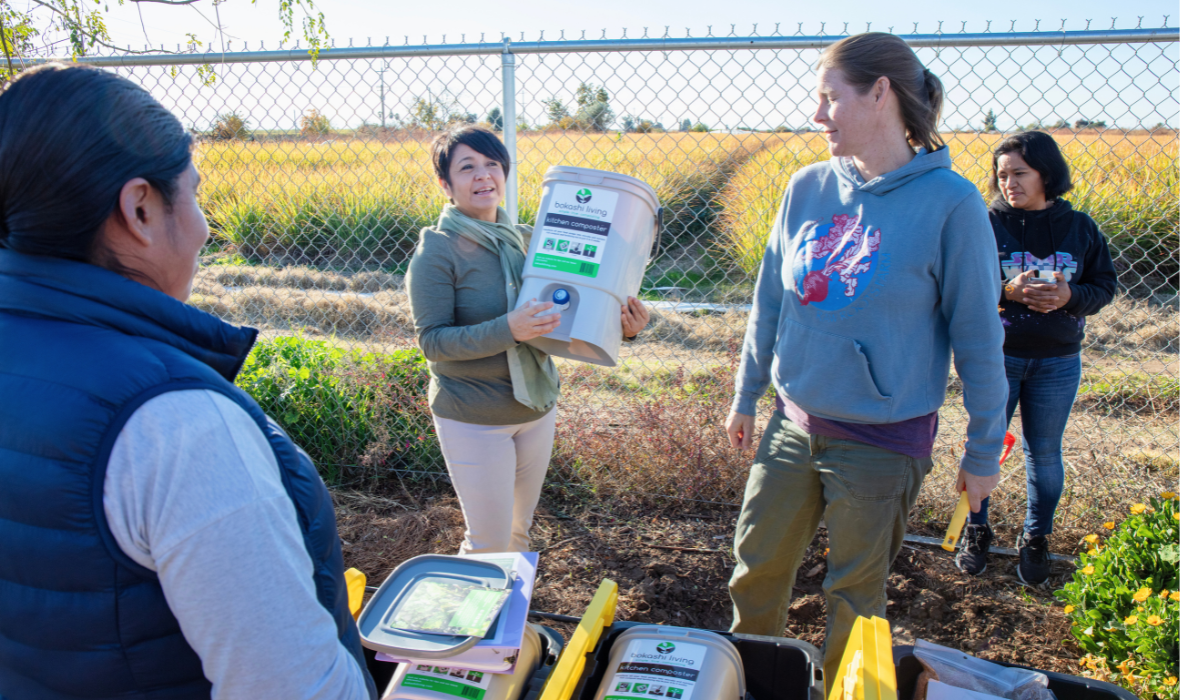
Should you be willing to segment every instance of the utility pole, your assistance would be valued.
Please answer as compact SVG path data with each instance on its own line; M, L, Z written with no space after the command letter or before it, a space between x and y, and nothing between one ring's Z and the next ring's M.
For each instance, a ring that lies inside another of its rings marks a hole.
M385 90L384 85L384 72L388 70L385 64L382 64L382 68L377 71L380 77L380 118L382 131L386 128Z

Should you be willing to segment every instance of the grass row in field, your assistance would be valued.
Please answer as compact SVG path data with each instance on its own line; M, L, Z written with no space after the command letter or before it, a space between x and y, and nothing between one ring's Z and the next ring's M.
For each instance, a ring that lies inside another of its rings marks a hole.
M1106 234L1123 272L1133 271L1144 277L1166 282L1176 288L1180 262L1176 256L1180 226L1180 202L1175 195L1180 182L1176 137L1109 134L1059 137L1073 174L1074 188L1066 197L1077 209L1091 215ZM803 166L829 158L821 135L799 135L773 145L747 161L732 177L722 197L724 233L720 240L720 248L744 273L755 276L788 179ZM1003 136L971 133L948 139L955 171L970 179L986 197L991 169L991 151Z
M203 203L216 236L251 261L266 260L352 267L401 265L410 254L422 228L434 224L445 202L432 169L428 143L413 141L391 143L355 140L324 143L216 143L203 145L198 152L198 166L204 176ZM519 139L520 221L528 223L535 221L544 173L551 165L569 165L613 171L636 177L652 185L665 209L665 230L671 238L700 234L710 227L715 213L709 206L729 169L761 144L758 137L704 134L648 135L594 135L540 134Z

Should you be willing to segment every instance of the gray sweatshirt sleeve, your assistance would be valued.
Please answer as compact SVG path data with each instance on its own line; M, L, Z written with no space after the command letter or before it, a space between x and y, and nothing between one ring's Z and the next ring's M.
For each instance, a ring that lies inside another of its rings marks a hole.
M369 700L363 669L338 640L334 620L316 598L312 562L305 548L295 509L281 482L278 465L264 435L241 407L214 391L169 392L147 402L134 413L115 441L104 480L103 505L116 544L133 560L156 574L185 638L199 656L215 700L282 698L289 700Z
M430 361L461 361L485 358L507 351L517 345L505 314L479 324L455 327L455 270L450 241L443 235L428 231L423 233L407 272L407 286L418 344L424 355Z
M790 193L789 188L773 225L762 261L744 341L741 360L736 380L735 397L732 408L734 412L745 415L755 415L757 401L762 397L770 383L780 316L785 290L781 274L783 261L782 254L782 222Z
M1001 286L996 245L985 206L978 194L973 193L960 202L947 219L942 232L939 268L936 272L941 299L940 308L946 321L956 370L962 382L965 408L968 414L967 441L961 464L963 470L979 477L997 473L1006 429L1005 412L1008 389L1003 356L1004 333L997 307Z

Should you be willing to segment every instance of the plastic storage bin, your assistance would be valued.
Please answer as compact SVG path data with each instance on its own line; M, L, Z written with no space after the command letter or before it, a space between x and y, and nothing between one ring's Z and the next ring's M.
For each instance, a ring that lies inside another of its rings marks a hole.
M732 642L742 659L748 696L756 700L823 700L824 686L822 672L822 657L815 647L805 642L791 639L716 632ZM584 672L572 696L574 700L592 700L609 669L609 658L615 642L625 630L650 623L616 622L604 631L598 643L587 656Z
M1031 669L1047 675L1049 682L1049 688L1055 695L1058 700L1138 700L1133 693L1110 683L1037 669ZM897 671L898 700L912 700L918 677L922 670L922 665L913 653L913 647L908 645L900 645L893 648L894 660ZM998 665L1011 667L1030 668L995 660Z

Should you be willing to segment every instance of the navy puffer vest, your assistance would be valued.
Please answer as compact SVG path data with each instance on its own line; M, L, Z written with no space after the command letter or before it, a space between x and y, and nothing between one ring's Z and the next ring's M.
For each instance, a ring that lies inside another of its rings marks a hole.
M205 389L225 394L250 414L265 433L279 463L284 486L294 504L314 572L318 600L335 617L340 640L365 669L358 633L348 609L342 557L330 496L310 460L232 381L258 334L254 329L235 327L144 286L94 265L0 250L0 700L68 700L106 698L154 700L208 699L211 689L196 654L184 639L154 573L134 563L116 544L106 522L102 502L106 464L115 439L132 413L148 399L172 390ZM377 694L370 679L370 697Z

